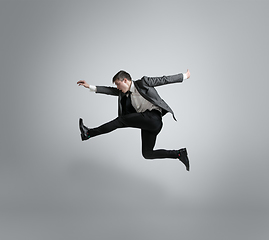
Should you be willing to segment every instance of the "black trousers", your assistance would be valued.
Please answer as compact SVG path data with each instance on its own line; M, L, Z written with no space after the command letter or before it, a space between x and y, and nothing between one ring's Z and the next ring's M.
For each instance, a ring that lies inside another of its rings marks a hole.
M155 145L157 136L161 130L163 125L161 113L157 110L150 111L146 111L142 113L132 113L118 117L115 119L96 128L91 128L88 133L90 137L94 137L103 134L108 133L119 128L125 128L129 127L141 129L142 149L142 153L143 157L147 159L178 158L178 150L167 150L163 149L153 150Z

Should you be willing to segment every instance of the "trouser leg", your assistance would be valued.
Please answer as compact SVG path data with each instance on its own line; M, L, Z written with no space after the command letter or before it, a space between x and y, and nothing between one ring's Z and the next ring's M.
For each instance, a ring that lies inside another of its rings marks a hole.
M158 116L158 113L150 112L151 111L147 111L143 113L133 113L121 116L113 120L98 127L89 129L88 133L90 137L94 137L99 135L108 133L115 130L119 128L131 127L136 128L153 131L157 131L155 130L158 129L161 122L161 116Z
M175 159L178 158L178 150L167 150L163 149L153 150L155 145L156 139L159 132L152 132L145 130L142 129L141 131L142 147L142 154L144 158L149 159L154 159L171 158Z

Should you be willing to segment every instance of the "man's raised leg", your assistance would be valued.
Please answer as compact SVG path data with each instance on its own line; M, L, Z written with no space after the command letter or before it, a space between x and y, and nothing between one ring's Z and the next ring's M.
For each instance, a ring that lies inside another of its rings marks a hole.
M115 130L119 128L131 127L136 128L148 130L153 130L157 128L158 128L161 123L161 116L159 116L159 120L156 121L156 113L148 111L141 113L133 113L125 115L115 118L115 119L100 126L95 128L89 128L84 125L82 119L80 119L79 124L81 135L82 140L87 140L98 135L105 134Z

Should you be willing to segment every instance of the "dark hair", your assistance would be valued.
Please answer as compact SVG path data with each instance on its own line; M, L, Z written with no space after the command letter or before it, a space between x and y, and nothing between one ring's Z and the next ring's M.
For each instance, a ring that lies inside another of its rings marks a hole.
M124 77L125 78L130 81L133 79L131 78L130 74L125 71L122 70L120 71L113 77L112 81L113 83L117 80L123 81Z

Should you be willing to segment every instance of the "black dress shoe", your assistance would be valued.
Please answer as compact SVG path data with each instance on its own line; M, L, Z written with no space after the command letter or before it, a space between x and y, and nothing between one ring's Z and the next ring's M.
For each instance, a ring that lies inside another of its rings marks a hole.
M182 148L184 149L180 149L179 152L179 157L178 157L181 162L186 166L186 170L189 171L190 167L188 156L186 148Z
M87 140L90 138L88 134L88 130L90 130L85 126L83 124L83 119L80 118L79 121L79 126L81 133L81 137L82 141Z

